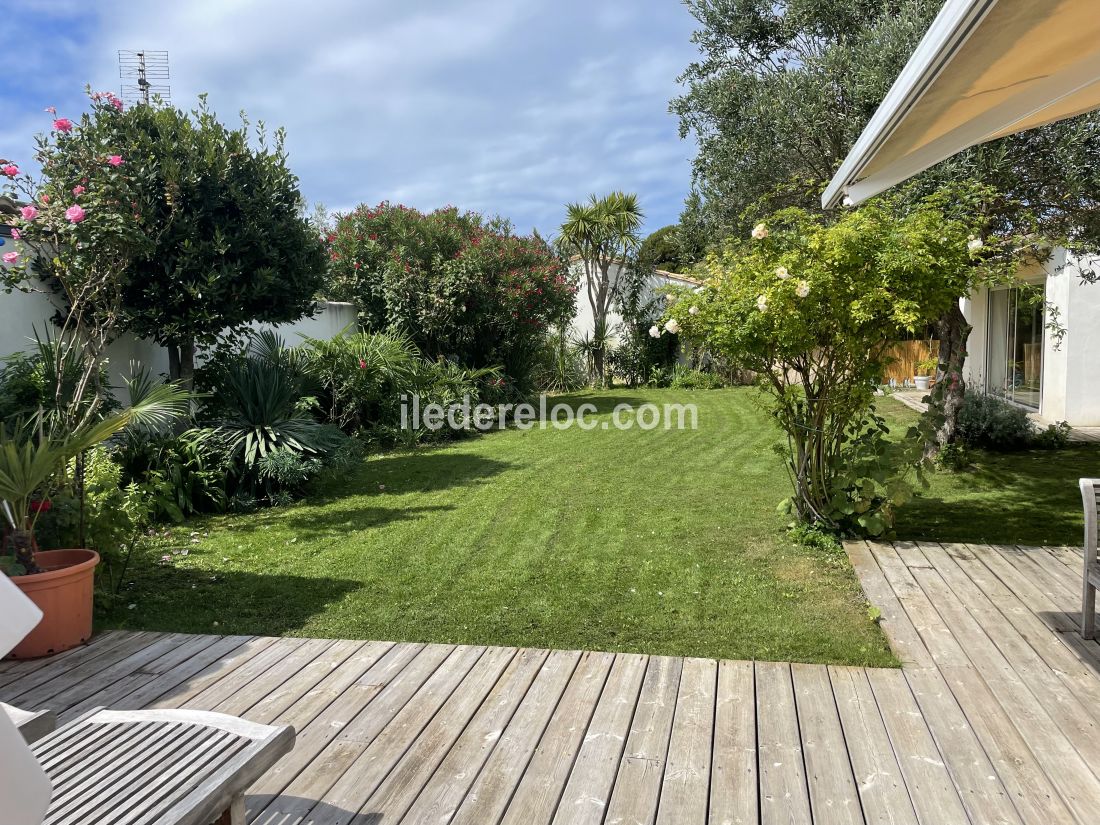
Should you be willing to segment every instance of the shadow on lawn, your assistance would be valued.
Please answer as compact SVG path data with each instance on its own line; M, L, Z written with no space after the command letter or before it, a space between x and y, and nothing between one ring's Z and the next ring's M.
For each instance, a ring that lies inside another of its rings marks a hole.
M131 582L98 618L97 625L137 630L276 636L293 633L306 625L311 619L363 586L361 582L339 578L298 576L266 572L261 573L205 568L185 568L158 564L149 559L126 577Z
M1100 453L1095 447L1074 445L1058 451L1036 451L1012 454L979 453L976 466L962 473L933 477L934 488L944 485L947 490L939 495L933 490L923 494L899 510L896 530L898 539L1036 545L1077 545L1081 541L1083 518L1077 479L1096 474Z
M623 396L609 396L605 394L587 394L575 393L548 398L547 403L548 412L555 404L564 404L572 408L575 412L583 404L590 404L596 407L596 415L608 415L612 413L616 406L623 404L636 408L648 403L654 403L660 406L664 403L671 403L675 401L683 403L683 399L669 399L658 401L646 396L643 392L639 391L639 395Z
M350 496L369 495L373 496L431 492L483 483L513 466L511 463L484 457L461 449L462 441L445 445L424 447L413 450L387 454L364 464L353 472L344 477L329 480L307 501L311 504L325 504L345 499Z

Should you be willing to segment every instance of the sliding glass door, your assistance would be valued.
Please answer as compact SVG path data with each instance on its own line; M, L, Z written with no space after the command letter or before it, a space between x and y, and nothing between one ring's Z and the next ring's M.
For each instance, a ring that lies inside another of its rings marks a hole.
M1035 409L1040 407L1043 351L1043 305L1032 303L1023 296L1019 287L990 291L989 297L987 363L988 389L1016 403Z

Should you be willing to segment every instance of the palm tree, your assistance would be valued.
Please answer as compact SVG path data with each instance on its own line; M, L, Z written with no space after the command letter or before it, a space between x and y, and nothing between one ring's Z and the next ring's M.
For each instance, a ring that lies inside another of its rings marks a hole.
M607 330L607 315L615 290L610 274L611 264L625 265L626 255L636 249L640 242L638 231L644 217L635 194L616 191L601 198L591 195L587 202L568 204L566 220L561 226L559 242L569 252L580 257L584 270L587 297L591 306L595 330ZM600 344L592 353L593 368L599 385L605 383L606 336L600 336Z

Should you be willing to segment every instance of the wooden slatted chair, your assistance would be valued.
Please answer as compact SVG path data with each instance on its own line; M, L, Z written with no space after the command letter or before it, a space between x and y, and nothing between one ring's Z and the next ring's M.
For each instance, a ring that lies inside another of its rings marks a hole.
M1100 584L1100 561L1097 549L1098 525L1098 509L1100 509L1100 479L1090 479L1084 478L1079 480L1084 510L1084 557L1081 635L1088 640L1096 637L1095 623L1096 591Z
M56 728L56 715L51 711L47 710L37 711L25 711L7 704L0 702L0 712L4 713L10 718L25 740L29 744L51 732Z
M53 797L43 825L206 825L245 825L244 791L293 747L295 735L293 727L263 725L218 713L188 710L154 710L120 711L94 709L33 743L32 750L53 784Z

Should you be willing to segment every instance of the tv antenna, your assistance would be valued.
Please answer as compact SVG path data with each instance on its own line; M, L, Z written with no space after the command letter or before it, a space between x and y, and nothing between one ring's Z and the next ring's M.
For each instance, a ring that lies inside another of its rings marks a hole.
M166 104L170 104L169 66L167 51L147 51L118 50L118 56L121 81L121 99L128 104L149 104L154 98L158 98Z

